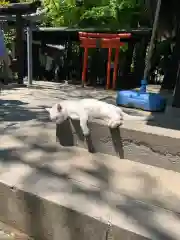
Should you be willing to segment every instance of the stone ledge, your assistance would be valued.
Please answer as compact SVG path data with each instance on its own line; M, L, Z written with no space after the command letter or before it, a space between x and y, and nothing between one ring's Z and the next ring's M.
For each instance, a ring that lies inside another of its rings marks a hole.
M115 239L146 240L150 238L135 233L132 231L125 230L113 225L109 228L108 224L102 221L83 214L70 208L65 207L59 204L54 203L53 201L49 201L42 197L34 195L28 192L17 189L14 193L11 188L1 183L0 186L0 192L4 192L5 194L1 203L2 206L0 207L1 213L0 219L12 226L24 232L33 238L37 239L50 240L58 240L61 238L64 240L70 240L75 239L82 240L86 239L87 240L107 240L106 236L111 237L110 239ZM8 198L8 204L12 203L11 206L6 203ZM3 206L6 209L2 210Z
M179 190L180 174L151 166L150 166L100 153L96 154L91 154L82 148L74 147L62 147L52 140L55 139L55 130L49 135L51 128L46 128L45 135L38 135L44 128L38 126L29 132L30 128L22 128L18 133L25 132L26 136L20 137L11 134L1 138L0 173L0 220L38 239L49 240L51 239L58 240L61 235L63 240L82 239L93 240L100 239L105 240L105 235L109 235L111 239L117 240L122 239L140 240L149 239L159 239L176 240L180 239L179 202ZM44 142L45 141L48 135L49 137L48 141ZM112 226L107 226L109 221Z
M113 224L109 228L108 221L109 216L107 208L102 204L83 198L83 196L74 194L70 198L68 194L62 192L57 183L62 181L54 176L48 176L39 172L34 169L34 178L41 178L41 183L44 182L44 190L38 189L38 192L34 183L30 190L22 184L21 186L16 185L12 186L9 181L5 182L0 179L0 193L1 197L0 212L0 220L17 229L36 239L51 240L58 240L61 238L64 240L70 240L74 239L83 240L105 240L110 238L115 239L145 240L150 238L143 236L142 233L146 233L146 230L142 228L137 224L135 224L130 220L123 213L118 216L119 221L119 225L122 225L122 228ZM53 190L48 187L46 183L48 179L52 182ZM21 168L25 170L30 169L22 164ZM95 213L93 218L93 212Z
M115 205L100 199L95 196L95 191L88 190L87 186L81 187L81 191L78 191L78 183L76 183L77 187L76 191L71 191L71 180L64 181L63 179L54 175L31 167L26 164L18 164L17 168L13 162L3 170L1 168L2 176L0 179L0 193L1 197L0 212L0 220L23 232L36 239L51 240L59 240L60 236L64 240L70 240L74 239L83 240L101 240L111 239L115 240L122 239L138 240L159 239L175 240L180 238L179 230L180 226L179 214L164 209L159 207L136 201L129 197L118 196L118 201ZM85 191L90 192L87 197ZM108 222L112 223L109 226Z
M32 239L23 233L18 231L16 230L18 229L15 229L7 225L2 222L0 222L0 240L34 240Z
M34 173L33 169L40 170L51 176L55 175L60 179L66 190L72 193L77 192L77 184L80 184L80 193L88 194L96 192L95 197L102 198L108 196L109 191L119 193L142 202L152 205L157 205L180 214L179 204L180 194L179 188L180 184L180 173L167 170L125 159L120 159L117 157L101 153L91 154L84 149L76 147L63 147L55 142L53 143L52 138L55 134L49 135L49 130L47 133L50 139L44 143L44 139L47 140L47 135L42 135L38 138L38 128L35 128L34 131L28 132L28 130L22 129L29 135L25 137L6 136L1 138L0 163L0 180L13 186L22 182L21 186L25 185L28 190L34 191L37 189L44 190L44 185L54 189L54 185L53 178L45 180L41 182L41 178ZM32 168L28 168L22 167L24 163ZM107 190L102 187L108 183ZM100 193L101 187L104 190ZM108 202L112 200L108 198ZM119 205L120 200L117 201Z
M180 144L180 139L179 131L167 130L160 128L156 127L148 126L144 123L140 123L136 122L127 123L118 129L111 130L100 122L94 122L88 123L91 131L91 135L87 142L86 140L85 142L82 132L80 128L79 121L68 121L56 126L56 135L57 139L62 146L76 146L84 148L89 148L90 151L99 152L128 159L146 164L180 172L180 154L179 150Z

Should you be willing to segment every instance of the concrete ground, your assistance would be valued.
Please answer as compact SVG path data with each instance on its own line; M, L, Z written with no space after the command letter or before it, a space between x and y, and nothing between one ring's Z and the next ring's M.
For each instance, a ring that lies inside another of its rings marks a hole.
M39 108L43 108L45 106L50 106L56 102L60 100L72 99L89 98L94 98L109 102L115 104L116 92L111 90L107 91L101 88L97 89L89 87L83 88L80 86L70 85L58 83L46 82L40 81L36 81L31 88L20 88L16 87L12 88L11 86L5 86L1 94L1 99L9 99L6 97L11 95L11 99L18 100L22 100L22 104L27 103L36 104ZM172 99L172 94L174 93L164 90L160 93L168 99L168 106L166 110L166 114L162 113L151 113L155 117L155 121L147 123L147 125L160 127L177 130L180 130L179 117L180 119L180 110L170 107ZM138 110L123 108L127 113L140 115L143 114L147 114L146 112ZM152 92L160 92L160 86L149 86L148 90Z
M55 125L48 120L47 114L44 110L44 106L50 106L60 99L90 97L111 101L115 99L114 92L91 89L83 89L79 87L48 83L40 83L32 88L12 88L4 89L0 96L0 220L22 231L38 240L72 240L76 239L81 240L107 240L112 239L143 240L147 239L180 240L180 213L179 209L180 189L180 183L179 130L157 126L151 126L146 123L127 123L120 129L124 153L124 157L111 153L112 145L107 144L113 140L105 127L98 123L91 124L92 136L97 152L93 154L88 152L80 137L76 136L76 143L71 146L61 146L56 139L57 134ZM166 114L157 114L158 121L162 123L166 115L169 122L176 123L178 128L179 112L169 109ZM63 136L63 141L69 135L67 127L63 135L61 130L59 135ZM141 112L134 111L134 114L148 114ZM117 138L115 138L115 144L117 148ZM173 117L168 113L172 112Z
M31 240L28 236L7 225L1 222L0 223L0 240Z
M60 146L53 140L52 136L54 131L53 127L46 125L46 132L42 134L39 128L34 126L34 131L28 132L23 132L23 128L12 135L10 132L1 138L0 187L0 216L1 220L37 239L49 240L53 239L57 240L62 238L63 240L84 239L92 240L107 239L159 239L176 240L180 239L180 223L179 206L180 192L179 188L180 184L180 174L172 171L143 164L99 153L91 154L85 150L75 147L68 147L64 148ZM104 238L107 234L108 238Z

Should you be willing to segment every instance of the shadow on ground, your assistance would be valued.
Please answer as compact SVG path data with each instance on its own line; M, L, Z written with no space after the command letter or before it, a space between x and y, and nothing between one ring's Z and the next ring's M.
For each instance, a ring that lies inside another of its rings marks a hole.
M172 106L173 91L169 90L161 89L160 90L159 94L164 97L167 101L165 112L155 113L157 112L152 112L151 114L154 118L154 120L153 121L149 121L148 120L147 125L160 127L168 129L179 130L180 130L180 109L173 107Z
M165 110L165 112L152 112L151 115L153 116L153 120L147 121L147 125L152 126L161 127L163 128L176 130L180 130L180 109L174 108L171 107L171 100L172 92L166 91L165 90L159 93L167 99L167 107ZM145 112L134 109L128 108L123 108L124 112L125 112L131 115L143 115L143 113ZM106 97L101 99L102 100L111 104L116 104L115 101L116 100L112 97Z
M59 188L62 194L69 195L73 198L76 195L75 202L68 202L68 208L74 208L75 205L79 207L78 211L85 210L86 212L90 211L88 204L79 205L82 198L86 198L90 202L95 202L100 205L108 205L117 214L122 213L148 232L152 239L175 240L177 239L170 230L170 226L158 225L156 221L154 221L158 216L158 214L167 214L171 215L180 221L180 216L178 213L170 212L163 208L159 208L158 206L163 206L163 201L157 198L158 196L154 197L150 200L151 204L146 204L145 199L141 198L136 200L113 188L110 180L113 173L111 168L109 168L105 161L95 161L94 168L86 168L73 165L67 170L62 169L56 170L53 159L50 156L56 152L60 151L64 152L64 158L68 150L69 157L67 161L71 161L74 155L73 149L69 148L60 150L54 146L42 146L38 141L38 135L37 138L32 139L31 143L28 141L28 149L15 149L17 148L0 149L0 164L6 167L7 172L17 164L22 163L31 167L32 171L24 177L21 183L25 189L32 189L36 192L50 196L53 192L52 176L56 178L60 184ZM36 200L32 197L24 197L24 203L30 215L29 223L29 227L34 236L37 236L41 230L41 223L43 227L42 217L43 211L46 211L39 200ZM74 230L79 231L79 239L81 239L81 231L74 228L80 228L85 229L86 227L81 221L81 226L78 225L77 220L77 216L72 209L71 214L64 214L63 216L66 226L71 222L72 230L69 226L69 234L72 240L75 240ZM151 191L156 185L156 179L152 178L148 173L140 172L136 171L131 178L140 179L143 186L144 191ZM82 183L74 180L72 175L80 173L92 178L99 183L99 187L89 186L88 188L84 187ZM37 151L40 150L44 153L42 158L39 158L38 161L25 161L22 156L28 151ZM19 141L27 142L28 136L16 136ZM47 182L42 180L36 172L48 177ZM169 195L173 201L179 202L179 200L169 192ZM83 231L83 237L87 238L85 233ZM123 202L120 200L119 195L123 198ZM47 193L47 183L49 187Z
M61 191L69 194L78 196L77 201L82 202L79 200L83 197L100 204L105 204L111 207L111 209L117 213L122 212L127 216L149 232L152 239L177 240L169 230L169 226L158 226L154 220L157 216L158 212L167 213L166 209L159 209L158 206L162 206L163 202L156 197L151 199L152 205L145 204L143 199L134 200L120 192L114 192L118 196L114 199L111 198L113 190L111 186L110 178L113 173L111 169L103 162L95 162L95 166L94 169L85 169L82 167L76 167L72 166L68 171L56 171L56 167L53 167L54 162L50 155L59 152L59 148L55 146L45 146L40 143L38 136L31 138L31 142L27 132L22 136L17 134L13 136L18 139L17 140L28 144L27 148L18 149L21 154L18 153L17 148L11 147L7 149L0 147L0 163L6 167L6 171L10 171L11 165L22 163L31 167L32 171L25 176L21 184L28 189L38 189L39 192L43 194L43 190L48 194L44 187L46 183L37 177L38 170L43 175L49 176L49 182L52 176L56 177L60 181L64 181L65 186ZM19 122L28 121L35 119L38 121L45 121L46 117L46 113L41 110L43 109L36 108L26 109L27 103L15 100L0 100L0 124L7 122ZM24 203L30 215L29 224L34 236L36 236L41 229L36 229L41 227L42 221L41 214L43 214L43 206L38 205L40 201L33 202L35 201L31 198L24 198ZM93 179L99 182L99 188L90 187L87 189L78 182L73 180L73 173L81 172L85 175L93 177ZM140 178L144 186L144 189L151 189L156 185L156 181L147 174L136 172L134 178ZM39 157L38 161L25 161L22 155L30 151L38 152L39 151L43 152L42 158ZM70 222L77 228L77 220L74 214L64 216L66 224ZM68 150L69 162L74 155L73 149L69 148L65 150L61 149L62 153L64 150L64 158ZM69 229L70 239L74 240L74 230ZM180 221L180 215L172 212L170 214L172 215ZM179 202L179 199L169 193L173 201ZM123 195L124 202L120 201L118 197L119 194ZM53 189L49 186L49 194L51 194ZM78 208L86 208L89 206L82 205ZM81 228L85 228L82 222L81 224ZM46 134L45 132L44 138L46 138ZM86 209L87 213L90 209Z
M4 100L0 99L0 122L1 124L5 122L23 122L33 120L40 121L44 120L42 121L48 120L47 114L45 110L41 107L28 107L28 103L18 100Z

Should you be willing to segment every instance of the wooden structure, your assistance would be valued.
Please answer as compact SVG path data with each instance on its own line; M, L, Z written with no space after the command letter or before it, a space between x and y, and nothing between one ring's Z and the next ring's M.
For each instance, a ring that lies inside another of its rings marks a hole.
M58 44L62 41L69 41L67 40L78 42L79 40L79 32L98 33L109 33L114 34L127 33L131 33L132 37L133 38L127 39L122 39L122 42L137 41L139 41L138 42L142 40L149 41L151 33L151 28L128 29L124 29L114 30L107 28L100 28L102 29L94 28L79 28L59 27L48 27L46 28L39 28L33 29L33 40L37 41L41 41L45 40L47 42L45 43L54 44Z
M80 46L84 48L84 58L83 63L82 80L82 84L84 87L86 80L86 76L88 65L88 49L91 48L107 48L108 50L107 74L106 89L110 89L110 80L111 64L112 58L111 60L112 54L112 49L115 49L114 69L113 74L113 79L112 88L114 89L116 88L117 72L118 68L119 56L120 46L122 46L125 44L121 42L121 39L126 39L131 37L131 34L129 33L115 34L95 33L79 32L79 37L81 44Z
M39 2L37 1L30 3L11 3L5 6L1 6L0 9L0 15L3 16L15 15L16 17L16 52L17 64L18 78L18 82L19 84L23 84L24 59L23 44L23 38L24 30L23 32L24 24L24 20L22 15L26 14L30 14L36 12L37 7L39 6Z
M71 59L71 47L73 42L80 43L79 36L79 32L97 33L116 34L123 34L127 33L131 34L131 38L122 38L121 41L123 43L128 43L129 47L126 54L128 63L123 71L123 75L120 76L122 80L118 82L118 88L132 88L137 86L141 83L138 81L142 80L145 61L146 48L150 38L151 34L151 29L143 28L136 29L114 30L107 28L100 29L96 28L75 28L62 27L58 28L37 28L32 30L33 38L34 41L39 41L45 44L58 44L65 45L67 50L67 56L65 59L66 63L63 70L68 73L70 72L70 69L68 61ZM133 80L131 74L129 74L131 66L132 59L132 55L135 48L137 59L135 63L133 75ZM94 69L94 71L98 72L98 69ZM81 74L77 77L80 78ZM82 61L79 58L78 61ZM81 73L81 68L80 71ZM120 82L120 87L119 85Z

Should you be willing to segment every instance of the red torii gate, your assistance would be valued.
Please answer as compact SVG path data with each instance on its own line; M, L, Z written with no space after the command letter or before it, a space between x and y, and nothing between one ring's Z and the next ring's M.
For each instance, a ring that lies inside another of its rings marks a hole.
M104 48L108 48L108 54L107 71L107 75L106 88L109 89L110 87L110 76L111 64L112 50L114 47L115 51L114 68L113 75L113 79L112 88L115 89L116 85L117 74L120 46L124 45L125 44L119 40L127 38L126 39L131 37L131 33L110 34L106 33L97 33L79 32L79 37L81 44L80 46L84 48L83 70L82 73L82 86L84 86L86 81L86 76L88 61L88 49L91 48L98 48L96 47Z

